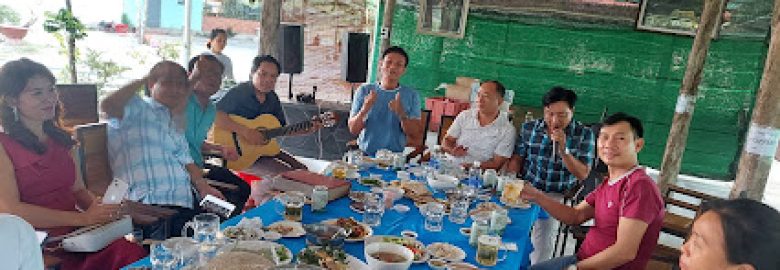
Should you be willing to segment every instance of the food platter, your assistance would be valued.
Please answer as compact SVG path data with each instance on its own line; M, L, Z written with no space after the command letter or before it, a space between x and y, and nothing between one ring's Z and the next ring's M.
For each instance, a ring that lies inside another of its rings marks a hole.
M463 260L466 258L466 254L464 250L458 247L448 243L438 242L431 244L427 246L427 251L431 256L433 258L438 258L443 259L454 262Z
M276 265L283 265L291 263L293 258L293 254L290 249L278 243L266 241L249 240L251 241L237 241L230 251L239 252L241 251L246 252L255 253L263 255L268 258L275 261ZM274 255L271 255L266 252L273 251Z
M364 223L357 221L352 218L339 218L337 219L330 219L323 221L323 223L338 226L343 228L350 232L350 235L344 240L347 242L358 242L363 241L367 238L373 235L373 229L368 225Z
M279 233L284 238L291 238L300 237L305 235L305 231L301 223L299 222L285 220L281 220L271 224L267 227L268 231L273 231Z

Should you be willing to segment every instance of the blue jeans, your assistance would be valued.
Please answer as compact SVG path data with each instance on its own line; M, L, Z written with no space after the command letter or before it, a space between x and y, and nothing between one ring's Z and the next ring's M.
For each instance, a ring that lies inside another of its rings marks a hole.
M565 270L568 266L576 263L577 259L576 255L569 255L571 256L558 257L545 261L530 266L529 270Z

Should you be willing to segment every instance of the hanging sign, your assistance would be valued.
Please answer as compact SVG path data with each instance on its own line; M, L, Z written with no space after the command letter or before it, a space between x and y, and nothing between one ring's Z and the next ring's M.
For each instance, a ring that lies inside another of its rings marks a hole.
M744 148L746 152L765 157L773 157L778 147L778 141L780 138L780 129L766 126L760 126L754 123L750 125Z

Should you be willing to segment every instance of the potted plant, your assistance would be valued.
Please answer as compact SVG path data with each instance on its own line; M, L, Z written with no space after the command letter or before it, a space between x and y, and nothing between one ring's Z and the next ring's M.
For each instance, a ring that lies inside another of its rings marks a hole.
M7 38L13 40L21 40L26 36L29 26L33 25L38 18L31 12L31 16L29 20L25 24L19 25L20 21L20 17L18 13L7 5L0 4L0 34L4 35Z

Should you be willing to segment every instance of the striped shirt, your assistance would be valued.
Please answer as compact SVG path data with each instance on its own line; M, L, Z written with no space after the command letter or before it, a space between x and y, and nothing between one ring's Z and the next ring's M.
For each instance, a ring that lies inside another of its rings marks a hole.
M124 115L122 119L113 118L109 119L108 127L108 143L111 166L115 177L123 180L129 183L128 199L148 204L180 206L187 208L193 208L193 200L192 187L189 174L184 165L194 163L190 156L188 145L182 130L177 125L172 118L168 108L150 98L135 96L129 100L124 109Z
M523 158L523 179L529 181L537 188L546 192L556 192L561 193L574 185L576 179L565 166L560 154L556 152L553 159L553 145L551 139L547 134L546 124L542 118L534 121L523 123L520 129L515 146L515 153ZM591 129L572 119L571 123L564 129L566 137L566 149L578 160L590 167L595 156L595 146L594 135Z

